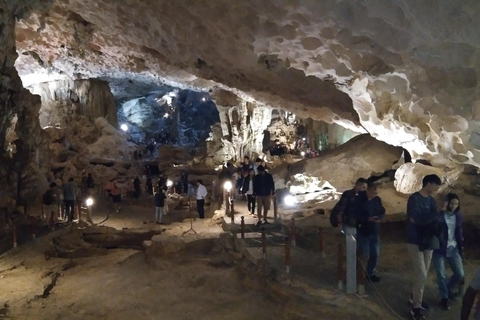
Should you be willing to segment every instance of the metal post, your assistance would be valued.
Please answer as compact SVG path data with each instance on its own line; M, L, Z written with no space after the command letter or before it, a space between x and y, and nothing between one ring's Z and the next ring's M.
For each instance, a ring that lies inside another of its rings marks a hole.
M81 219L81 201L78 201L78 199L76 204L77 209L76 211L77 215L77 219L80 223Z
M289 238L287 237L284 238L285 252L285 260L286 272L287 274L290 273L290 265L291 261L290 252L290 245Z
M276 195L274 195L273 198L273 207L274 219L274 223L277 223L278 221L278 204Z
M241 219L241 239L244 239L245 237L245 227L244 216L242 216Z
M224 189L224 195L225 211L225 215L228 216L229 214L230 207L229 200L229 196L230 198L229 194L231 194Z
M325 258L326 256L324 249L324 239L322 229L323 228L319 226L318 230L319 238L319 249L321 256L321 258Z
M347 267L346 284L347 294L352 294L356 293L357 289L356 264L357 261L356 256L357 247L356 242L356 227L345 226L346 240L346 261Z
M292 246L296 246L296 231L295 218L291 218L291 244Z
M17 248L17 228L15 223L12 223L13 229L13 248Z
M266 259L267 255L266 254L266 250L267 246L266 239L265 227L263 227L261 228L262 242L262 247L263 259Z
M42 219L46 219L47 220L45 213L45 206L42 202Z
M362 258L362 253L359 251L357 254L357 272L358 290L358 294L361 295L365 295L365 278L366 278L364 270L362 264L361 260Z
M343 281L345 280L344 261L344 249L342 244L338 244L337 263L337 270L338 288L339 290L343 290Z

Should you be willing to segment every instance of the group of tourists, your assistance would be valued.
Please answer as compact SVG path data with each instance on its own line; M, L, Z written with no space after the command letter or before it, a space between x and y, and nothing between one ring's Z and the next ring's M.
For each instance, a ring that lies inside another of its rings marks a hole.
M464 271L462 262L463 244L462 216L460 212L460 199L455 193L446 194L442 209L437 209L436 201L433 196L438 190L441 184L440 178L436 175L428 175L423 178L421 190L412 194L409 198L407 204L407 218L406 235L407 251L412 263L414 277L412 289L409 300L412 305L410 313L414 320L425 319L424 312L430 308L423 300L424 289L429 268L432 261L435 269L440 300L438 305L444 310L450 310L450 301L463 294ZM379 282L380 278L375 274L380 249L379 224L385 217L385 211L377 191L377 185L372 181L361 178L356 181L353 189L345 191L332 211L331 221L334 226L338 223L346 234L351 234L350 229L356 229L358 247L367 258L366 275L367 279L373 282ZM471 298L472 292L480 292L480 268L464 297L464 303L462 307L462 319L467 319L473 303ZM449 279L446 275L445 262L449 265L453 274ZM480 314L475 319L480 320Z

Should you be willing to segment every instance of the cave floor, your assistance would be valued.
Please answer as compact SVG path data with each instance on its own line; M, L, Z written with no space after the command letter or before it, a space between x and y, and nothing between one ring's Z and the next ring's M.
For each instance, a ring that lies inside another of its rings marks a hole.
M402 232L382 232L382 242L378 273L382 281L374 286L367 283L365 296L349 296L338 291L336 277L337 245L345 240L337 230L327 227L325 216L318 214L301 214L302 210L284 210L280 209L281 224L267 226L270 244L267 250L267 262L275 270L279 285L271 285L268 289L251 283L256 281L245 275L245 271L239 272L247 259L225 266L212 265L208 254L192 253L171 257L148 257L143 250L125 249L111 249L99 256L67 259L57 258L46 259L45 252L59 234L68 232L68 228L62 228L0 255L0 319L131 319L137 317L149 319L370 319L375 316L387 319L407 319L409 309L408 298L411 279L410 262L407 256ZM151 199L139 202L125 203L119 213L111 214L105 222L106 209L101 206L94 212L94 222L120 230L124 228L142 231L155 230L176 239L190 229L190 219L178 223L175 211L165 216L166 225L154 225ZM246 202L240 200L235 202L236 224L240 222L240 216L245 215L249 233L246 243L249 259L260 261L262 256L258 230L251 225L257 220L246 212ZM453 302L451 311L442 311L437 306L437 293L434 274L431 268L424 299L432 306L427 318L444 320L459 317L461 301ZM190 232L184 236L190 240L218 237L223 231L216 219L194 219L192 225L197 234ZM297 224L297 246L292 248L291 273L285 274L283 238L288 231L287 223L295 216ZM326 258L321 257L318 248L318 226L323 226ZM470 280L479 262L467 260L465 264L466 280ZM254 278L258 270L247 270ZM284 295L291 298L282 301ZM389 306L399 315L394 315Z

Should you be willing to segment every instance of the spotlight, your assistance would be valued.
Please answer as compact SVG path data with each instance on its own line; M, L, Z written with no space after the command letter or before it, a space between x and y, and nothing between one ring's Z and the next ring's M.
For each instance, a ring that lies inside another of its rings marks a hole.
M231 188L232 190L232 185L231 181L226 181L224 184L224 189L228 192L230 192Z
M303 157L305 156L305 152L303 150L301 153L302 158Z
M174 183L170 180L167 180L167 187L171 187L173 184Z
M126 132L127 130L128 132L128 126L126 124L122 124L121 127L122 130Z
M201 99L204 103L206 100L206 98L204 97Z
M306 141L306 138L304 137L301 139L304 141Z
M93 198L90 197L86 199L86 203L87 207L91 207L92 206L94 202Z
M284 201L285 205L290 206L294 206L296 203L296 199L291 195L287 195L284 199Z

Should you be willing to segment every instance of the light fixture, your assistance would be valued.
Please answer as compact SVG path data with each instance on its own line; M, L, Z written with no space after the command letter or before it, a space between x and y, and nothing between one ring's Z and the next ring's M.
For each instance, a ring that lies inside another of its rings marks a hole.
M167 187L171 187L173 185L173 181L169 180L167 180Z
M206 98L204 97L201 99L204 103L206 100Z
M128 132L128 128L127 124L122 124L121 127L122 130L126 132L127 130Z
M224 189L228 192L230 192L232 188L232 182L230 181L226 181L224 184Z
M301 153L302 158L303 157L305 156L305 152L303 150Z
M88 207L92 206L94 202L93 198L90 197L86 199L86 203L87 207Z
M301 139L304 141L306 141L306 138L304 137Z
M293 206L297 203L295 197L291 195L287 195L286 197L285 195L284 201L285 205L289 206Z

